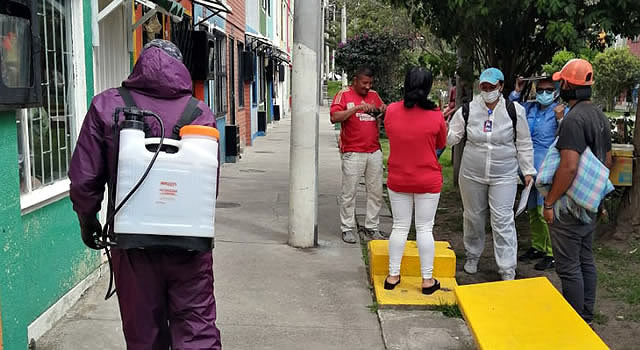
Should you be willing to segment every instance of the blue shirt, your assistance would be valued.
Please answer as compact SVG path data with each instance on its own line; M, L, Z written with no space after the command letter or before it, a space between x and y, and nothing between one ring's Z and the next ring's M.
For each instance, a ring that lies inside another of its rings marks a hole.
M538 172L549 148L555 140L558 124L555 114L554 109L559 103L555 102L545 108L536 102L519 102L525 109L532 140L534 152L534 167ZM542 205L542 198L539 194L538 196L532 194L529 199L529 208ZM509 96L510 101L517 101L520 97L520 93L513 91ZM565 116L569 109L565 108ZM532 191L534 194L536 191Z

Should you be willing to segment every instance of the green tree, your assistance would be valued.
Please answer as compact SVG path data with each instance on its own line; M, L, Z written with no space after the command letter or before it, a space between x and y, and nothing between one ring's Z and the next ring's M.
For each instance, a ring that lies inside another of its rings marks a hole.
M556 51L563 48L576 52L586 47L598 47L598 33L603 31L629 37L640 34L640 0L525 0L515 1L493 0L388 0L392 4L401 5L408 9L413 22L418 26L427 24L434 35L456 46L457 54L457 105L471 98L474 73L489 66L498 67L505 73L505 94L513 90L517 75L528 76L538 72L543 64L548 63ZM461 147L454 147L454 181L456 185L461 155ZM608 35L609 41L614 36Z
M595 58L593 62L594 74L594 93L608 110L613 110L615 102L614 98L640 81L640 59L632 54L627 47L620 49L610 48L599 54Z
M551 75L556 72L560 71L567 62L572 59L576 58L576 54L572 52L565 50L557 51L552 58L550 63L542 65L543 72Z
M566 63L570 60L574 58L581 58L586 60L592 63L598 52L598 51L587 48L582 48L577 54L573 52L566 50L562 50L555 53L551 60L551 62L542 66L542 71L548 74L552 74L561 70Z
M375 79L375 88L378 92L383 100L388 102L397 100L401 97L399 83L404 72L404 63L408 59L404 56L409 46L410 42L407 37L390 33L376 33L372 34L359 34L347 40L346 44L340 44L336 52L336 65L345 71L349 77L353 77L358 68L365 67L369 67L374 71Z
M408 8L414 23L418 26L428 24L435 35L448 41L472 50L472 63L465 62L479 69L491 66L499 67L505 74L506 92L512 90L517 75L531 75L537 72L542 65L550 61L556 51L563 48L576 52L584 48L585 44L596 47L599 32L603 30L626 36L631 36L640 33L640 1L634 0L527 0L515 1L493 0L389 0L392 4L402 5Z

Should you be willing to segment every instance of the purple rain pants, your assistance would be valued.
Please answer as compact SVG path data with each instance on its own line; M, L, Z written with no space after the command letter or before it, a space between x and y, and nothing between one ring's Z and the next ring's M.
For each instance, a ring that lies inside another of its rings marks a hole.
M209 349L221 350L220 332L215 324L216 318L216 307L213 286L213 269L212 252L178 251L131 249L112 249L113 268L124 333L128 350Z

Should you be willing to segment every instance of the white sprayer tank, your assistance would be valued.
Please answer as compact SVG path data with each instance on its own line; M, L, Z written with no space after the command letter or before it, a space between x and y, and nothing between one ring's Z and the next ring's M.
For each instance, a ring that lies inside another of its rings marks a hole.
M160 152L145 181L115 216L114 231L118 234L141 234L213 238L215 213L218 159L217 161L219 133L216 129L204 126L189 125L182 128L180 133L183 138L179 141L165 138L164 143L179 148L176 153ZM120 203L139 180L148 166L155 153L146 149L146 144L158 144L159 138L145 138L144 132L136 129L123 129L120 134L117 180L116 207Z

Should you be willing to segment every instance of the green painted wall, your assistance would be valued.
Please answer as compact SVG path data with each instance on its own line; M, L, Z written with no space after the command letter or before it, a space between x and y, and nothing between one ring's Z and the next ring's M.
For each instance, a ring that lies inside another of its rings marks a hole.
M86 78L86 86L87 106L89 106L94 95L94 87L93 64L93 53L91 23L91 0L83 0L83 16L85 56Z
M26 302L15 302L23 292L24 285L13 281L21 279L24 274L24 267L20 262L26 257L21 246L23 239L23 230L20 209L19 178L18 171L17 132L15 112L0 112L0 158L0 184L3 194L0 198L0 300L1 304L3 335L3 344L6 349L24 348L26 337L26 330L23 319L24 309Z
M0 151L3 155L0 159L0 188L4 189L0 201L0 298L2 314L3 341L5 349L25 349L27 342L27 326L89 274L99 266L99 254L85 248L80 238L79 227L68 197L48 205L32 213L22 216L20 209L19 181L17 155L17 132L14 112L0 114Z
M99 253L91 251L84 246L80 238L79 226L68 196L27 215L21 215L20 204L17 141L17 129L15 119L15 111L0 112L0 188L2 192L0 199L0 311L2 315L2 329L3 345L5 350L22 349L27 347L27 326L100 265ZM87 101L89 104L94 95L93 56L91 41L91 21L90 0L83 0L83 14Z

